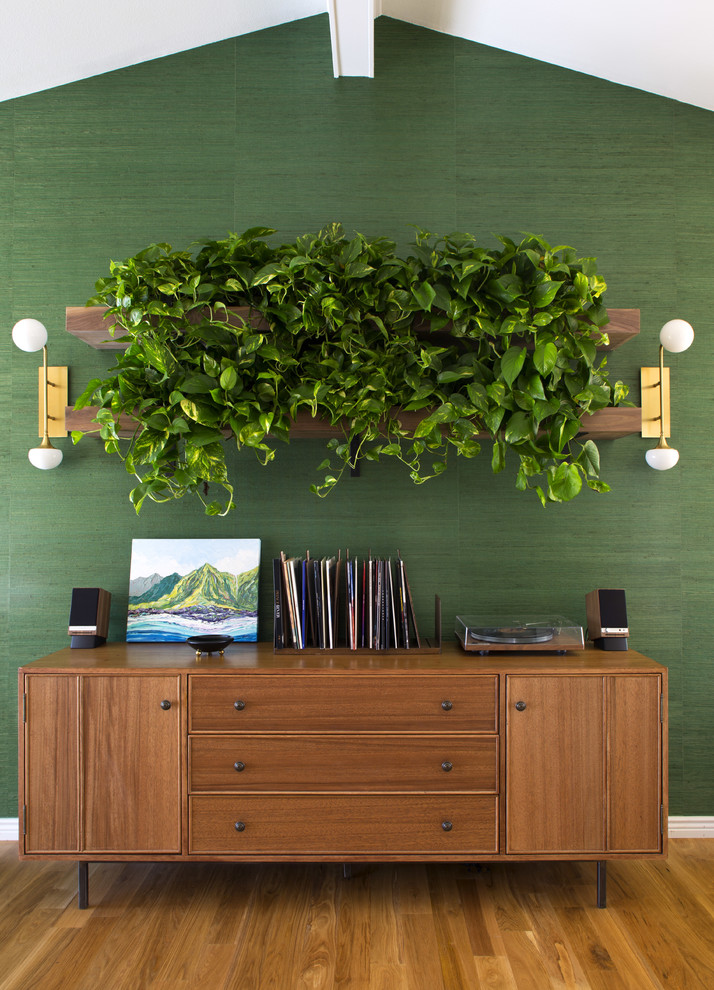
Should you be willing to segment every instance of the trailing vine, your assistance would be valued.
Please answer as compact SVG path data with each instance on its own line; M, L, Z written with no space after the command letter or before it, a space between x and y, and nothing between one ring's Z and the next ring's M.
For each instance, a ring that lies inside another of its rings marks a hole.
M492 470L502 471L509 447L517 457L516 488L534 490L542 503L568 501L585 486L600 492L610 489L600 478L597 445L576 440L583 415L625 400L626 387L610 383L597 344L606 340L607 313L600 299L606 287L593 258L579 258L570 246L552 247L539 236L527 235L519 244L502 236L496 249L481 248L470 234L453 233L440 238L420 229L406 259L398 256L393 242L385 238L346 237L339 223L285 245L270 246L273 229L255 228L182 251L158 243L121 262L113 262L87 305L107 305L126 347L106 379L92 379L75 406L97 405L96 421L107 452L121 455L137 483L130 495L138 513L146 498L159 502L195 493L209 514L226 514L234 499L225 459L226 442L253 449L264 464L276 455L276 441L288 441L292 420L305 410L341 429L330 441L315 494L326 495L355 460L394 456L403 463L418 484L445 471L449 452L472 458L480 452L484 435L490 445ZM135 433L127 442L118 435L121 416L135 420ZM241 320L228 306L251 306L257 319ZM223 503L206 494L209 485L225 489Z

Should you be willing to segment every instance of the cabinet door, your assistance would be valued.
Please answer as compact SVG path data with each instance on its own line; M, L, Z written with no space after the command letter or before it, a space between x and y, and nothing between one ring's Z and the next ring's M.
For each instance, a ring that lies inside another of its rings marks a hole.
M578 675L511 675L506 678L507 746L506 803L508 854L601 852L605 847L604 685L602 676Z
M84 852L103 852L179 853L181 844L180 711L180 682L176 675L115 675L82 677L82 736L84 831Z
M78 751L78 677L73 675L33 674L25 676L24 772L21 778L21 808L25 805L24 849L26 853L57 852L76 852L79 848Z
M662 683L659 675L615 675L607 678L608 738L608 850L615 852L660 852L662 843L662 724L660 719Z

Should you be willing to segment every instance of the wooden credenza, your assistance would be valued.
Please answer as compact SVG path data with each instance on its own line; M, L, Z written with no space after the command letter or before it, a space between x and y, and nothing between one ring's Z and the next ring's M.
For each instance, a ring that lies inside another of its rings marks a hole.
M63 650L19 669L21 858L75 859L80 865L80 905L87 903L87 862L105 860L358 861L479 861L555 859L595 860L598 864L598 902L604 906L605 863L610 859L665 856L667 811L667 669L635 652L473 656L448 643L441 654L274 654L268 644L234 645L224 656L195 661L193 650L179 644L113 644L90 650Z

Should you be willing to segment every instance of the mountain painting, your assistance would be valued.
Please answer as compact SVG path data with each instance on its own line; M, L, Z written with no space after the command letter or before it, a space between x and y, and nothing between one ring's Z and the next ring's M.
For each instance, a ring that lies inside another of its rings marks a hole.
M258 626L258 579L260 556L260 539L133 539L132 544L127 627L127 642L181 642L194 635L230 635L237 641L256 641Z

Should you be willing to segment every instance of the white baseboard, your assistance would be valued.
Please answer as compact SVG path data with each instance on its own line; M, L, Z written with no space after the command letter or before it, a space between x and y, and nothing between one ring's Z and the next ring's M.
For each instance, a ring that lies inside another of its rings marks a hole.
M669 816L668 823L669 837L673 839L680 838L714 838L714 817L710 816Z
M17 841L19 836L19 820L16 818L0 818L0 841Z
M673 839L682 838L714 838L714 816L671 816L668 820L669 837ZM17 841L19 836L19 822L17 818L0 818L0 841Z

